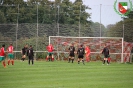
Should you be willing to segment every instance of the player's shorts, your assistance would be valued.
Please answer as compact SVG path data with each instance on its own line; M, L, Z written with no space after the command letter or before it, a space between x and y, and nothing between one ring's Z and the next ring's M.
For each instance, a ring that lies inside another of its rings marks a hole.
M53 55L53 52L48 52L48 55L51 56Z
M11 53L9 53L8 56L9 59L13 59L14 57L15 56Z
M83 60L84 56L82 55L78 55L78 58L82 58Z
M4 56L0 56L0 61L6 60L5 59L5 57Z
M69 56L71 57L75 57L74 53L70 53Z
M108 58L110 56L105 54L104 57L104 58Z

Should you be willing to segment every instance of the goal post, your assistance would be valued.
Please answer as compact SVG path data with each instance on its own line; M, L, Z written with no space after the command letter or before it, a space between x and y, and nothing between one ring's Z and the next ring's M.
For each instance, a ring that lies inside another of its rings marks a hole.
M53 44L54 47L56 51L56 55L58 56L55 56L59 58L61 57L62 59L61 54L65 54L62 56L65 58L67 58L68 54L68 49L70 44L73 43L74 43L74 45L76 49L77 50L80 44L86 45L90 47L91 52L90 56L91 60L101 60L103 59L103 55L99 53L101 52L100 51L104 48L104 44L108 44L107 45L110 51L110 54L112 61L119 61L123 63L123 38L121 37L75 37L59 36L49 36L49 44Z

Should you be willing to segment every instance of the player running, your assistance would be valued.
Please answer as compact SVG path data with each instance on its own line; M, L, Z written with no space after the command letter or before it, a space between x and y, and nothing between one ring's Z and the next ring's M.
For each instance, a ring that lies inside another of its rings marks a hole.
M14 55L13 54L14 48L12 44L11 43L7 49L8 57L8 64L9 66L11 61L13 66L14 64Z
M0 61L2 61L3 67L6 68L5 57L5 45L3 44L0 50Z
M48 54L46 58L47 62L49 60L50 61L54 61L54 59L53 52L54 48L52 44L49 44L46 48L48 52Z
M68 50L69 50L69 56L68 60L69 58L68 62L69 64L72 59L72 63L73 63L75 55L75 53L74 55L75 49L74 44L71 44L71 45Z
M85 66L84 59L85 50L83 46L84 45L80 45L80 47L79 47L77 52L78 56L78 64L80 64L81 59L82 61Z

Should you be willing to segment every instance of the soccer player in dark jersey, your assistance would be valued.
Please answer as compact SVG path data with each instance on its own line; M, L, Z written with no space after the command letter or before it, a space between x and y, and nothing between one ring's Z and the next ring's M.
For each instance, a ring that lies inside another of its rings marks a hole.
M32 61L32 66L34 63L34 54L33 49L31 44L29 48L27 51L27 55L29 59L29 63L28 63L30 66L30 61Z
M74 52L75 54L75 49L74 44L71 44L70 48L69 46L69 55L68 62L69 64L72 59L72 63L73 63L75 55Z
M103 66L105 63L106 60L107 62L107 66L109 63L108 59L109 57L109 50L107 46L106 45L105 43L104 48L102 51L102 53L104 56Z
M24 61L26 57L26 54L28 49L28 45L26 45L22 48L21 52L22 56L22 61Z
M81 60L82 60L82 61L85 66L84 59L85 50L83 46L84 45L80 45L80 47L79 47L77 52L78 56L78 64L79 64Z

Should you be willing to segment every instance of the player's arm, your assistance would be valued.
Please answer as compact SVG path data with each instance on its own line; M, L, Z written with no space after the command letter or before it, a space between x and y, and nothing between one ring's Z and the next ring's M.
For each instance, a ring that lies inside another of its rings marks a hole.
M23 54L23 50L21 50L21 54Z
M104 49L99 52L102 54L103 54L104 50Z
M9 50L9 46L6 51L8 54Z

